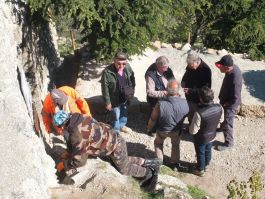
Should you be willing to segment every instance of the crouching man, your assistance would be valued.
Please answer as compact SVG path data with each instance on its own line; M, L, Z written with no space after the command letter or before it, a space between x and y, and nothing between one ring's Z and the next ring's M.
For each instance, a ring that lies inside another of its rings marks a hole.
M66 171L72 169L85 165L88 156L95 156L104 155L109 156L117 168L119 172L125 175L136 177L140 180L141 187L147 190L151 190L154 189L157 181L158 173L161 161L157 159L145 159L138 157L134 157L128 156L126 142L119 134L116 134L114 129L108 125L97 121L90 116L86 116L79 113L70 114L63 111L59 111L54 115L53 123L57 126L64 126L64 135L67 142L69 157L61 162L58 170L63 176L60 182L67 184L74 184L73 180L66 175Z

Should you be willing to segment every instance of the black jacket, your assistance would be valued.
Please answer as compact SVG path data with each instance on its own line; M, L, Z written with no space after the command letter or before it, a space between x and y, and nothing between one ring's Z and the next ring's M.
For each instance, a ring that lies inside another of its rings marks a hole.
M185 94L185 96L187 100L195 103L199 103L199 97L198 95L199 89L203 87L204 86L209 86L207 87L211 88L211 79L212 73L211 75L211 70L207 64L203 61L201 59L201 63L197 69L195 70L192 69L187 66L186 69L186 71L181 81L181 83L182 87L187 88L189 88L189 93L187 94Z

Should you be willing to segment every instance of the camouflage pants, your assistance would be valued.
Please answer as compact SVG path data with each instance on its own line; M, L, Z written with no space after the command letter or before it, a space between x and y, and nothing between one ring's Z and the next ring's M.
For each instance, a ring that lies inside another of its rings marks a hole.
M144 177L146 173L146 168L140 165L144 162L144 159L139 157L136 157L128 156L127 148L125 140L119 135L118 136L118 144L115 150L110 156L113 162L121 173L125 175L136 177Z

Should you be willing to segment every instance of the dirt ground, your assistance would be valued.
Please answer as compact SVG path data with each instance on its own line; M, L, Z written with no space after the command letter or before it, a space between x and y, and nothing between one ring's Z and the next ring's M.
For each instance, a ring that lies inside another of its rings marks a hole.
M220 152L213 148L212 159L210 167L204 177L198 177L188 172L182 173L181 181L189 185L197 186L208 193L209 195L219 199L227 198L229 193L226 187L229 182L233 179L240 181L247 181L252 174L253 171L258 171L262 177L263 184L265 184L265 124L265 118L246 118L237 116L235 120L234 129L235 146L230 150ZM131 134L122 134L125 138L128 144L129 154L147 157L155 157L153 143L154 137L151 137L145 134L145 115L131 115L129 119L129 126L133 128L134 132ZM191 136L183 133L181 143L181 160L183 165L190 166L196 162L195 152ZM164 152L166 159L170 157L171 142L168 138L164 144ZM223 133L218 133L217 137L213 144L214 146L223 141ZM265 195L265 190L260 195L263 199Z

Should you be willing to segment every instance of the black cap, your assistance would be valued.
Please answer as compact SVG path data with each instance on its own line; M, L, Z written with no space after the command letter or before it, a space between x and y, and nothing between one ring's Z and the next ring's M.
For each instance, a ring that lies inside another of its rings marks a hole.
M116 53L114 58L117 59L122 60L126 60L127 58L127 54L123 52L118 52Z
M220 68L218 67L223 66L224 66L228 67L233 66L233 60L231 55L226 55L222 57L221 60L215 63L216 67Z

